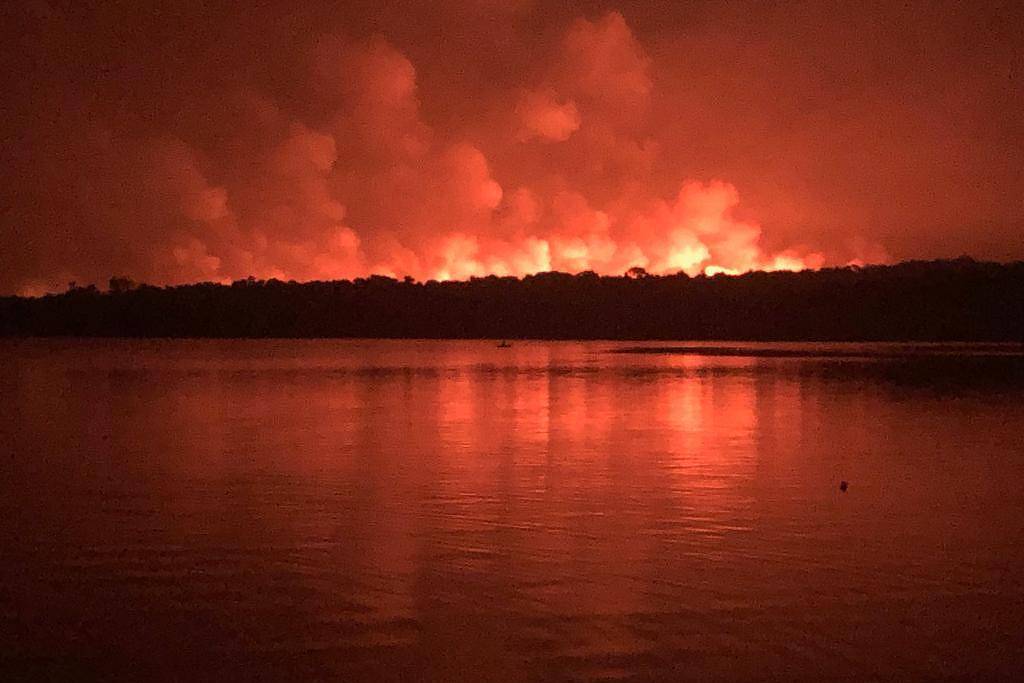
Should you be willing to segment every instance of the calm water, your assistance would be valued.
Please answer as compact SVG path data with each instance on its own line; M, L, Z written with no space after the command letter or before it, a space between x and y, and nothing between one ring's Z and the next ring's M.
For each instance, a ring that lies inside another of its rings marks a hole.
M1024 358L963 355L967 348L835 347L847 355L774 356L765 349L821 351L823 346L755 346L756 356L609 352L636 344L518 342L509 350L487 342L331 341L0 341L0 671L5 677L404 680L1015 677L1024 667Z

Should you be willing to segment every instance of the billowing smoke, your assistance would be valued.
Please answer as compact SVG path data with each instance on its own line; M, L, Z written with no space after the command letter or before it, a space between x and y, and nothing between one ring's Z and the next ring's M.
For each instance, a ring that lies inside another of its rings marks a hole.
M425 79L443 47L422 47L377 25L372 31L325 30L306 36L286 55L251 50L249 66L262 74L259 79L200 78L194 92L185 82L167 86L180 103L162 100L151 106L163 125L152 127L142 109L121 117L115 102L134 103L130 90L90 106L72 92L46 95L73 103L58 120L41 123L31 162L17 166L28 190L5 211L5 247L25 254L0 280L5 290L32 293L63 288L68 280L103 282L108 275L121 274L149 282L227 281L248 276L300 280L352 278L376 273L422 280L525 274L551 270L620 274L636 266L653 273L739 273L754 269L798 269L889 258L878 242L849 229L835 241L820 231L795 240L792 231L771 232L778 219L764 215L766 186L748 173L730 178L727 166L708 163L696 174L689 155L708 157L695 128L690 146L661 131L675 102L680 117L700 108L700 93L671 64L663 41L653 54L621 13L566 17L538 37L534 50L516 52L516 63L484 85L453 68ZM467 3L459 17L491 16L490 40L515 40L511 27L518 9L497 10L486 3ZM786 203L799 186L778 195L779 214L810 222L836 208L823 203ZM757 190L757 207L747 206L744 180ZM746 125L736 133L747 146L757 130ZM60 21L59 13L49 11L40 21ZM46 225L47 234L17 225Z

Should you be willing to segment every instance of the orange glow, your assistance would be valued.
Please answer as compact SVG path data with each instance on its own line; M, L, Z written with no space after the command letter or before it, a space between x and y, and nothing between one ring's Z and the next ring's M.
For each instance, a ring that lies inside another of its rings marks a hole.
M665 137L664 109L674 109L681 94L657 76L665 70L623 14L612 10L602 16L567 19L525 68L494 84L481 108L466 109L466 89L423 77L439 65L383 33L359 39L331 33L312 36L294 78L305 86L285 97L256 89L232 93L223 103L227 122L205 138L187 130L140 136L120 130L116 121L86 126L62 157L81 159L90 172L74 183L72 216L80 216L99 243L83 242L72 255L51 248L39 265L6 285L25 294L65 288L67 281L102 282L114 271L153 284L257 278L305 281L351 279L375 274L429 280L459 280L490 275L520 276L549 271L619 275L635 267L653 274L735 274L755 270L796 270L859 260L886 261L885 250L868 240L852 242L804 230L795 241L794 209L784 197L775 203L750 175L728 165L690 160L691 146L702 134L696 127L687 140ZM804 224L819 220L806 209Z
M775 254L763 245L761 224L733 214L740 205L740 191L727 180L680 180L670 196L645 186L658 148L635 128L645 118L655 92L651 59L621 14L612 12L595 21L580 19L568 26L552 62L529 82L507 93L505 120L493 122L489 145L441 134L422 116L417 69L407 56L381 37L359 44L323 39L316 51L315 75L319 88L340 90L346 100L328 125L319 128L293 121L257 165L257 175L230 186L211 183L198 154L180 141L159 144L150 155L161 163L161 195L175 200L195 226L167 248L172 258L161 260L160 277L173 280L226 279L248 276L297 280L354 278L374 274L430 280L458 280L489 275L520 276L551 270L619 275L636 266L654 274L740 273L755 269L794 270L823 265L824 255L795 245ZM520 162L494 164L512 156Z
M723 182L687 182L674 202L655 202L623 218L590 208L581 197L555 197L556 218L553 225L545 226L540 222L518 226L513 239L482 239L464 232L453 232L415 253L411 264L406 258L395 262L385 260L364 270L394 275L411 274L421 279L455 280L488 275L519 276L552 270L575 273L590 270L603 274L620 274L633 267L640 267L654 274L737 274L753 270L798 270L821 267L825 260L822 253L790 249L774 254L765 253L759 244L762 229L756 222L735 220L730 213L739 200L734 186ZM529 234L531 227L539 234Z

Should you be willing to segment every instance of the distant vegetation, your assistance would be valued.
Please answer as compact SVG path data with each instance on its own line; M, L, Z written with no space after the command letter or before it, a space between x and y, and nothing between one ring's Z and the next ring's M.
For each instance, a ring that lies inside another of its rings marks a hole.
M754 272L738 276L650 276L637 268L622 276L546 273L520 278L490 276L463 282L418 282L376 276L358 280L302 283L248 279L225 285L206 283L162 288L136 284L126 278L112 278L107 293L92 286L71 288L66 293L38 298L0 297L0 334L10 336L247 337L313 337L635 339L1024 341L1024 261L1008 264L984 263L965 258L950 261L908 262L891 266L851 267L799 272Z

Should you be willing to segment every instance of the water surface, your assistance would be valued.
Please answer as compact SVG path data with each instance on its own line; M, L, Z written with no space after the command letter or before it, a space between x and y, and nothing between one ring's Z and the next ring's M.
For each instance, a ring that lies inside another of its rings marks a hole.
M1019 623L1024 603L1024 360L1015 349L841 345L656 345L651 354L633 344L520 342L505 350L490 342L382 341L79 341L0 341L0 673L25 677L393 680L964 678L1012 678L1023 669L1024 639Z

